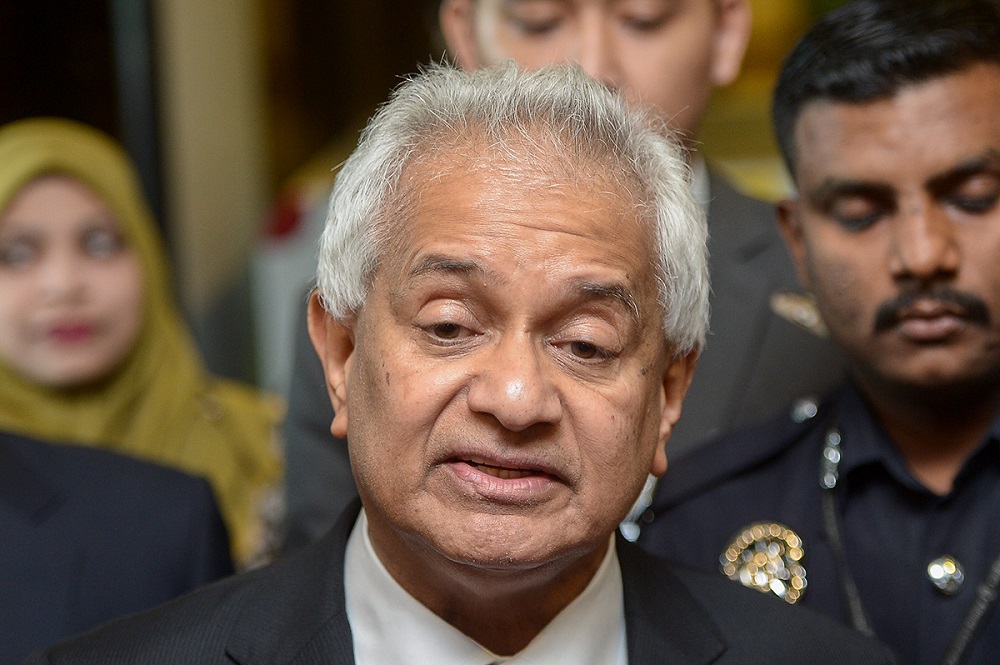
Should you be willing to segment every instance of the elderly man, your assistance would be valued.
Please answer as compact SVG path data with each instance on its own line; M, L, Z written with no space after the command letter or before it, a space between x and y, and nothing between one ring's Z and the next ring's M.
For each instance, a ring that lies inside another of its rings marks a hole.
M781 225L804 282L811 288L833 339L848 353L853 380L823 405L800 409L796 423L785 418L732 437L672 468L655 502L656 519L643 536L647 548L779 592L886 640L904 663L1000 663L1000 613L995 609L1000 572L1000 119L1000 8L990 0L862 0L828 14L804 39L786 62L775 95L775 123L783 150L800 192L797 200L781 203Z
M321 251L318 294L310 302L309 325L336 412L334 433L347 436L361 499L326 537L294 557L52 651L48 662L182 662L407 664L572 663L736 663L815 662L889 662L880 646L816 616L700 573L679 574L612 535L650 473L661 474L667 465L663 447L677 420L705 330L708 288L703 217L689 190L685 165L673 144L638 112L578 70L562 68L526 74L509 67L472 74L438 67L402 86L372 122L337 181Z
M451 54L468 71L509 58L530 69L554 62L576 62L590 75L666 120L682 137L693 167L695 195L709 213L713 329L685 404L685 415L671 440L672 455L685 454L710 436L782 411L802 395L818 395L835 387L843 379L841 355L821 336L801 325L812 311L801 294L789 256L774 225L772 206L741 195L718 174L712 173L694 150L697 132L713 89L729 84L739 72L751 25L750 7L746 0L441 0L439 22ZM320 537L355 493L344 443L330 438L331 413L316 357L303 330L300 334L286 430L287 452L288 546L292 548ZM638 529L633 522L626 529L632 538Z

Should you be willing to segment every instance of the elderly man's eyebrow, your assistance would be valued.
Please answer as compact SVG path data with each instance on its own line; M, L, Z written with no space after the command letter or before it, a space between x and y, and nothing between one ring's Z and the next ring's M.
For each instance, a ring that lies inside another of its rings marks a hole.
M475 274L486 278L491 271L475 260L461 259L438 254L431 254L421 258L406 272L410 278L417 278L432 274L449 273L464 276ZM619 303L636 323L640 322L639 308L630 289L623 284L583 280L571 287L573 291L584 295L590 299L608 299Z
M633 322L637 324L641 323L638 306L630 290L624 286L619 284L610 284L591 282L584 282L579 285L579 290L584 293L593 297L609 299L617 302L623 306L628 313Z
M487 272L481 264L472 260L465 260L438 254L432 254L423 257L407 271L409 277L421 277L429 274L440 273L450 273L466 275L476 273L484 274Z

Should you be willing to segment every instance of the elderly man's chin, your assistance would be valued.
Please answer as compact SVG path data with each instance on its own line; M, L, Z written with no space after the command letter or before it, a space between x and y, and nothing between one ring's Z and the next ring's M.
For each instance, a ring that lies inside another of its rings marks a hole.
M513 515L478 514L465 518L463 531L436 535L427 540L427 545L443 558L485 576L515 573L519 575L551 566L557 571L566 572L574 567L574 560L596 561L603 557L610 542L608 534L617 524L563 525L561 530L557 519L539 524L538 518ZM426 533L418 538L428 538Z
M627 500L604 502L600 517L594 509L582 508L572 496L554 497L548 501L526 505L500 504L486 501L456 500L454 496L447 495L440 498L427 497L410 505L410 509L379 517L370 515L369 520L373 541L379 541L378 529L386 529L386 540L408 549L419 559L430 555L484 573L521 572L556 563L562 567L576 558L602 557L617 525L627 512L632 502Z

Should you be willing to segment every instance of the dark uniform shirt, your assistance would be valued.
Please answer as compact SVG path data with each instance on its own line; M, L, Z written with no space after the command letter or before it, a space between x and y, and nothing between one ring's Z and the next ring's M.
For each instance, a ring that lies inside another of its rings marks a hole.
M851 624L843 576L838 569L838 552L842 551L865 613L878 637L894 648L901 663L928 664L941 663L1000 550L1000 416L995 420L986 438L964 464L950 493L940 496L929 491L911 474L857 391L849 386L817 408L802 402L789 415L726 437L672 465L660 483L638 543L649 551L699 568L721 572L727 551L751 523L775 524L792 530L794 537L773 526L777 538L766 535L762 541L783 552L801 549L801 558L783 558L777 567L800 573L794 566L801 564L806 584L798 602ZM844 547L836 547L823 519L821 476L830 472L831 463L822 463L830 432L839 433L841 458L833 494ZM1000 611L992 607L967 651L965 663L1000 663ZM961 565L965 579L953 595L944 594L930 581L928 565L947 556ZM742 567L743 578L752 580L757 569ZM778 591L791 588L787 571ZM768 551L755 543L750 550Z

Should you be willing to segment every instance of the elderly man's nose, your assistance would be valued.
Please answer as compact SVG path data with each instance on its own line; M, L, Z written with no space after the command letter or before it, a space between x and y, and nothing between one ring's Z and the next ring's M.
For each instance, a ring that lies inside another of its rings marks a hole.
M520 343L506 341L501 343L489 357L484 357L483 366L471 383L468 398L470 409L476 412L492 415L508 430L521 432L535 424L557 422L562 414L562 404L540 355L544 352L525 341Z

